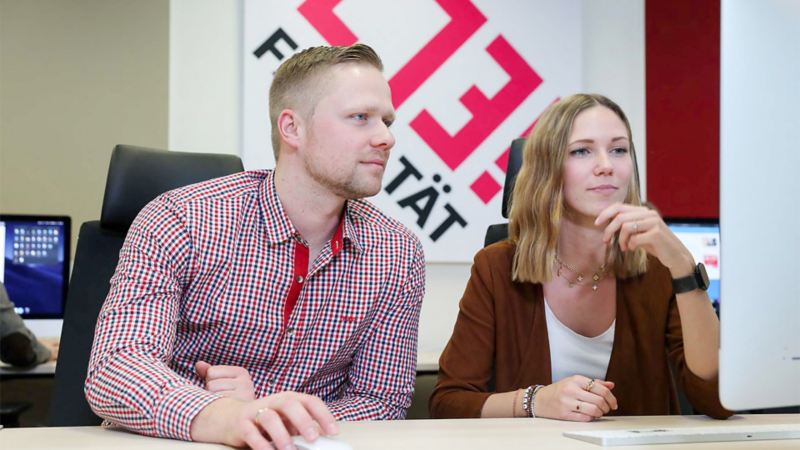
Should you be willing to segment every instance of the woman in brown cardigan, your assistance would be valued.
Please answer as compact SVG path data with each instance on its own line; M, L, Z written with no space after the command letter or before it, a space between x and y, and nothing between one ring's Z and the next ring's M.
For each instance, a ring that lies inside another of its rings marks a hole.
M490 246L477 253L453 334L440 359L439 379L430 401L432 417L544 417L586 422L605 415L652 415L680 413L670 366L692 405L702 413L721 419L732 414L720 405L717 390L719 323L706 292L707 283L702 266L696 266L691 255L655 211L641 205L636 160L629 123L620 107L603 96L578 94L554 104L541 118L525 144L522 166L513 191L508 240Z

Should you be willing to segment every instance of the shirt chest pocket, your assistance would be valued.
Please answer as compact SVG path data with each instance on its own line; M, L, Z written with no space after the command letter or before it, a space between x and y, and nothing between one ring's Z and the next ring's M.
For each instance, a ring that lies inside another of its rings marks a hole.
M333 371L349 366L355 354L369 336L375 325L375 317L381 301L381 295L379 289L358 288L353 284L338 292L333 292L327 300L319 309L311 308L308 322L304 325L305 335L297 344L298 358L316 360L318 366Z

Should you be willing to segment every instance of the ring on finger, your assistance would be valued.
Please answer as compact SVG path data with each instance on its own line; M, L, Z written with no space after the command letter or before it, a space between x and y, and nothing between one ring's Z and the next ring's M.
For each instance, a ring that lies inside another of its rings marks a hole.
M270 408L262 408L258 409L254 417L254 421L259 422L260 415L265 412Z
M632 226L633 233L638 233L639 231L639 224L638 222L634 222Z
M595 383L595 379L591 379L586 385L584 388L585 391L590 392L592 388Z
M580 412L578 411L580 411L580 406L581 402L579 400L576 406L576 411Z

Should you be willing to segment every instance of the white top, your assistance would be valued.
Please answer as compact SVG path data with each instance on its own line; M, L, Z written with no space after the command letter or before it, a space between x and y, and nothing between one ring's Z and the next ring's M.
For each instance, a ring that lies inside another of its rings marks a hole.
M564 378L574 375L581 375L594 379L605 380L609 361L613 345L616 319L606 331L596 337L586 337L575 332L561 322L555 315L545 299L545 310L551 360L551 368L552 382L556 382Z

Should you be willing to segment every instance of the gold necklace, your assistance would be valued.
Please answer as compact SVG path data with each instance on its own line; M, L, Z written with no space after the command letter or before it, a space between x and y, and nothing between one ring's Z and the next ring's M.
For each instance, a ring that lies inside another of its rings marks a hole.
M570 288L582 284L585 279L585 275L575 269L561 260L556 253L555 259L558 266L557 271L557 275L562 277L567 281ZM591 278L592 280L592 291L594 292L598 290L599 281L606 275L606 266L603 262L593 274ZM563 268L577 275L573 281L563 273Z

